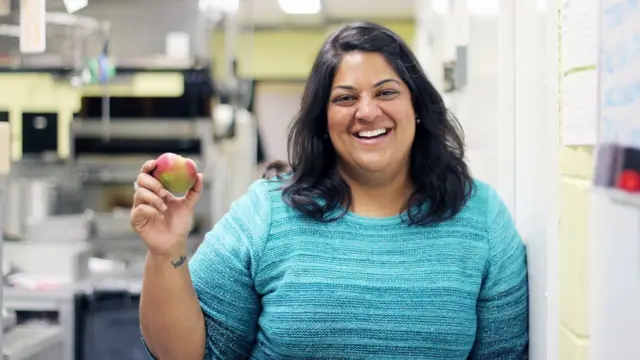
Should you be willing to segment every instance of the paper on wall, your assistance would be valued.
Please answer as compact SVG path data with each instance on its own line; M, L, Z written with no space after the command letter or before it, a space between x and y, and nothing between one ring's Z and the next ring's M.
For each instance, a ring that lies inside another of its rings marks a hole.
M601 29L599 46L601 59L599 66L600 80L600 125L599 142L604 143L615 143L640 149L640 11L640 0L617 1L609 0L603 1L601 12Z
M563 2L562 17L561 45L562 49L562 72L565 73L573 69L596 65L598 61L598 1L590 0L566 0Z
M20 34L19 45L21 53L28 54L43 53L46 49L47 32L46 15L46 0L20 0Z
M595 145L597 142L598 91L597 84L598 80L597 71L593 70L572 73L564 77L562 81L562 108L563 114L562 133L563 143L565 146L578 145Z

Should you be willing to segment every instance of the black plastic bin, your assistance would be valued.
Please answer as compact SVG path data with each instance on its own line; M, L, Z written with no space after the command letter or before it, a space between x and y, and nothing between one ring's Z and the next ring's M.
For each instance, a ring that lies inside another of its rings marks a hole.
M91 294L78 294L75 299L76 323L75 360L151 360L143 345L140 333L138 309L139 303L139 294L132 294L127 291L95 291Z

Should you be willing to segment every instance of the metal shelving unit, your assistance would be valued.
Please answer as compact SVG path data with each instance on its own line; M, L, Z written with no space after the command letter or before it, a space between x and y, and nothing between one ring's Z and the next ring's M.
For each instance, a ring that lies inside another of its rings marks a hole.
M3 220L5 207L4 194L6 191L6 177L0 174L0 269L1 273L0 280L0 311L4 308L4 302L3 300L4 294L3 290L4 286L4 272L2 271L3 267L3 259L4 255L3 251ZM3 317L0 312L0 353L4 350L4 326Z
M6 117L0 121L0 272L3 268L3 260L4 256L3 247L3 224L8 175L10 163L10 158L9 154L10 146L9 139L10 141L9 133L8 112ZM3 309L4 304L3 297L4 277L2 272L2 276L0 276L0 311ZM0 331L0 354L4 348L4 332ZM4 329L5 324L4 323L2 314L0 313L0 330Z

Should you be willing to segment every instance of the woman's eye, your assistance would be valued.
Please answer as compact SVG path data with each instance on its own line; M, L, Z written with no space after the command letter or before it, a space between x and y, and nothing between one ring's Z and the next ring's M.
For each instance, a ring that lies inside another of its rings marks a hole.
M334 102L337 103L341 103L353 101L355 100L355 97L354 97L350 95L343 95L334 99Z
M383 90L378 94L383 97L388 97L396 95L398 92L395 90Z

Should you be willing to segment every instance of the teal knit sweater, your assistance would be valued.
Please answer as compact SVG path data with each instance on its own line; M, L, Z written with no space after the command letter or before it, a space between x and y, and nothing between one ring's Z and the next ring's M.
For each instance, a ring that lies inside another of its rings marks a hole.
M296 359L476 359L497 360L526 359L528 339L528 294L525 249L505 206L491 187L477 180L475 193L460 214L450 221L431 227L409 226L397 216L389 218L367 218L350 213L336 222L322 223L305 218L283 202L278 182L261 180L251 186L247 194L234 203L229 212L207 236L189 264L194 286L205 316L207 339L205 359Z

